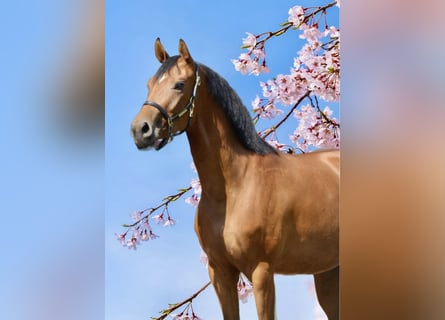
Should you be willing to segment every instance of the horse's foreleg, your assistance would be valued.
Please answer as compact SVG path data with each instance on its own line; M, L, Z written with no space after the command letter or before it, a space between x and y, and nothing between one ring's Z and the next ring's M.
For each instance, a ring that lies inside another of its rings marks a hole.
M275 317L275 297L274 276L273 271L269 267L268 263L259 263L252 273L252 282L254 290L254 293L258 316L258 320L273 320Z
M237 289L237 284L239 277L239 271L234 268L230 267L212 267L212 263L210 261L208 268L212 284L214 287L219 300L220 304L223 314L224 320L239 320L239 303Z
M337 267L328 271L314 275L315 284L318 300L322 308L328 317L329 320L339 320L339 267Z

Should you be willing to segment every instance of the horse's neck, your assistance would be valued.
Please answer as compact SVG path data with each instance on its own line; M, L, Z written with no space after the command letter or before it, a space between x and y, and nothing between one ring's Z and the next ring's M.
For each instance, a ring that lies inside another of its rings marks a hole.
M241 174L245 169L250 152L245 149L238 140L222 108L216 105L212 98L206 95L205 100L202 94L200 98L196 103L196 116L187 133L194 162L197 169L204 195L212 198L221 200L225 198L226 192L230 185L238 181Z

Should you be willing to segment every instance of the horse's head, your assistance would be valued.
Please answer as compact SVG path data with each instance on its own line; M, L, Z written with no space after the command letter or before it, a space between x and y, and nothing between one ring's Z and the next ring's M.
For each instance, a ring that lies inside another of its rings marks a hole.
M131 127L131 134L138 149L147 149L154 148L156 151L160 149L173 139L173 137L185 131L190 124L193 116L194 104L196 93L200 82L198 65L193 60L183 39L179 40L179 51L180 55L171 57L166 51L158 38L155 43L155 54L157 58L162 65L153 77L148 80L148 96L141 109L132 122Z

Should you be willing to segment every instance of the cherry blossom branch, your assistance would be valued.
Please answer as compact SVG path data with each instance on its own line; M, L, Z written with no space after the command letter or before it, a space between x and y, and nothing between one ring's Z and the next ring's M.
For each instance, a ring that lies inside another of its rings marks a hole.
M275 36L280 36L289 30L293 25L296 30L297 29L298 29L300 25L307 22L311 17L312 19L316 15L321 12L326 13L326 10L336 5L338 1L334 1L322 7L318 7L318 9L305 16L305 17L298 26L294 26L295 25L291 22L287 21L283 23L282 22L283 28L280 29L276 31L270 32L266 32L262 33L257 36L258 39L263 36L265 35L265 37L257 42L255 47L264 48L264 43L271 38ZM244 46L241 48L247 48L250 46Z
M191 185L188 187L179 189L179 192L175 194L167 196L163 198L164 202L155 207L149 208L139 211L141 214L147 211L149 211L150 212L146 215L135 221L134 223L130 224L123 224L123 227L129 228L135 226L143 220L145 219L157 210L163 207L167 207L169 203L176 201L186 193L192 189Z
M268 137L271 133L276 131L290 116L294 111L306 97L309 97L310 93L309 91L301 97L294 105L284 117L276 124L265 130L261 133L261 137L264 139Z
M178 303L170 304L169 303L169 308L168 308L161 311L160 310L161 316L157 317L153 317L150 319L155 320L162 320L164 319L173 312L183 306L187 304L191 304L195 298L211 285L210 281L207 283L189 297ZM184 309L185 311L188 307L188 306Z
M315 95L314 98L316 103L314 104L312 99L309 95L308 97L312 106L317 109L317 110L325 121L326 122L334 127L336 127L340 128L340 124L338 122L334 121L331 119L321 110L319 106L317 97Z
M318 13L323 12L323 14L326 14L326 10L329 8L334 6L337 5L337 1L334 1L324 6L320 7L319 7L313 12L307 16L303 22L305 23L310 17L314 18Z
M123 227L128 229L124 232L116 235L118 241L123 245L130 249L136 249L140 241L152 240L159 237L154 233L149 222L149 217L156 211L163 208L162 212L156 216L153 217L158 224L162 223L165 226L172 226L176 222L172 219L168 210L168 205L182 197L186 193L192 189L192 185L188 187L180 189L176 194L170 195L163 198L163 202L157 206L138 211L133 212L131 216L134 222L131 224L123 224ZM127 235L131 230L132 233L128 240ZM142 214L148 211L147 215ZM167 217L165 220L165 214Z
M210 281L207 283L189 297L180 302L172 304L169 304L169 308L160 311L161 316L157 317L152 317L151 320L161 320L165 319L168 315L172 315L176 319L201 320L196 315L193 310L192 304L194 299L198 296L211 285ZM238 299L243 303L247 303L249 298L253 296L253 288L252 284L243 273L240 273L238 282L237 287ZM186 307L178 314L174 315L171 313L185 305ZM204 253L204 255L207 260L207 257ZM190 310L192 314L190 316Z

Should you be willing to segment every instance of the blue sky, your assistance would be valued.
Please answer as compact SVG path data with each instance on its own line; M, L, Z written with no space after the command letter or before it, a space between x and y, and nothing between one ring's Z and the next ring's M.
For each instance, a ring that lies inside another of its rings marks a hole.
M272 5L253 1L140 1L123 2L110 0L106 2L106 212L105 232L106 258L106 320L145 319L156 314L168 304L181 300L208 281L207 271L199 261L200 250L193 228L194 209L180 200L170 206L170 211L177 224L171 228L155 228L154 232L161 238L145 243L136 251L124 249L115 239L114 233L123 231L120 224L129 222L131 211L156 206L165 195L172 194L179 188L187 186L196 174L189 168L192 161L185 135L178 137L160 152L141 152L136 149L129 134L130 123L146 97L146 81L160 66L153 53L154 40L159 36L170 55L177 55L178 39L184 38L194 59L209 66L229 81L249 109L251 101L260 93L259 80L265 81L277 73L288 73L294 57L301 43L295 33L287 34L267 44L268 61L271 73L261 77L243 76L235 71L230 59L237 58L241 52L241 41L246 32L257 33L276 30L281 22L286 21L288 9L297 4L304 5L309 2L279 1ZM313 312L314 302L307 289L311 276L277 277L277 304L278 316L285 317L287 312L295 312L295 319L306 319ZM220 315L217 299L211 287L194 304L196 312L205 319L219 319ZM252 299L247 305L241 304L241 312L245 319L255 319L255 307ZM338 9L333 9L334 17L328 22L338 25ZM328 2L311 1L310 5L324 4Z

